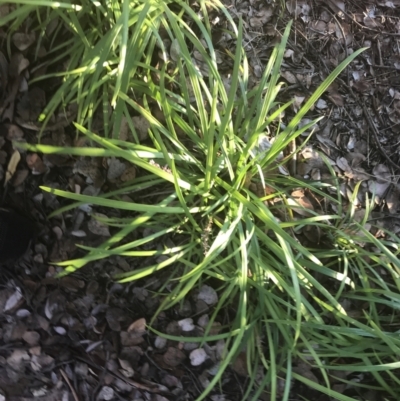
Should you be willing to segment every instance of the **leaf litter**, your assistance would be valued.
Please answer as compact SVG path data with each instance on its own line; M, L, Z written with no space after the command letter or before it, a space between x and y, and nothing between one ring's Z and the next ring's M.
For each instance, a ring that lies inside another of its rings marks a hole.
M36 135L44 126L38 119L50 94L38 87L29 85L29 74L34 74L35 62L30 52L37 44L37 34L28 31L13 33L13 50L10 59L2 48L0 54L0 116L1 122L0 163L4 185L13 183L12 195L22 188L32 192L29 207L39 218L44 231L40 239L48 255L36 248L20 262L18 273L22 280L19 287L4 274L5 289L0 292L0 305L10 321L3 325L2 341L9 349L0 355L4 363L0 367L6 392L31 399L35 396L59 398L76 390L87 400L92 392L98 399L111 400L118 394L137 399L143 396L159 400L192 399L199 393L194 387L205 388L224 356L225 342L221 340L199 348L197 343L185 344L155 335L147 330L146 323L161 301L151 295L162 285L145 279L137 285L111 291L111 275L128 270L136 263L132 257L125 261L112 257L78 273L76 280L55 278L58 270L47 262L69 259L79 251L75 244L96 246L100 236L110 236L110 228L99 220L114 216L100 208L69 212L46 221L43 217L61 206L52 194L39 196L33 189L40 183L90 193L100 193L106 185L115 188L136 178L138 171L117 158L93 159L29 153L23 156L12 147L12 141L37 141ZM286 0L284 19L294 18L296 36L289 44L280 75L283 83L283 96L293 100L294 112L299 109L312 91L335 66L356 48L356 42L369 48L328 91L315 105L311 118L324 117L295 144L299 150L294 177L330 184L330 168L336 173L342 195L344 212L357 202L356 220L363 222L367 197L372 197L378 211L373 216L375 225L396 231L399 220L398 148L396 126L400 120L400 95L396 85L400 68L399 56L395 41L399 31L396 1L379 1L373 8L345 1L329 0L323 7L321 2ZM279 40L278 9L274 2L249 1L226 5L233 18L242 15L245 27L244 45L252 71L250 87L257 84L274 43ZM189 295L190 313L177 309L173 315L162 314L152 327L175 336L189 333L199 336L207 328L213 309L218 302L218 293L212 286L204 285ZM43 143L69 147L75 141L66 130L76 115L76 108L72 105L53 116L43 134ZM295 188L286 198L295 218L309 217L320 211L322 200L326 210L336 207L301 188ZM145 117L132 115L131 120L135 132L131 132L127 120L121 124L121 140L135 134L142 143L148 138L150 125ZM236 382L234 374L247 377L246 350L240 352L231 368L224 377L224 384ZM307 364L297 361L293 371L319 384L319 377ZM219 44L223 54L236 44L228 34L222 31ZM194 52L192 60L198 71L207 76L208 68L200 54ZM168 47L170 60L176 61L180 56L179 44L174 40ZM305 225L302 232L309 241L320 242L319 233L310 233ZM385 238L384 230L374 232L371 223L363 226L377 237ZM220 67L229 71L231 65L228 57L221 56ZM0 15L9 15L14 5L0 5ZM185 383L187 369L199 379L192 379L196 386ZM43 386L35 381L32 372L53 386ZM213 321L212 329L219 333L222 322ZM333 381L336 391L344 392L345 388ZM22 390L18 384L22 379L29 384ZM60 175L60 165L68 171ZM72 361L59 368L61 361Z

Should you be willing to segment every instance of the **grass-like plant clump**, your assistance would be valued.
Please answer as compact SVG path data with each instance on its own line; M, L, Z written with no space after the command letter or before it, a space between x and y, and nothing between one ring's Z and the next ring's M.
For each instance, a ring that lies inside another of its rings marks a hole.
M279 116L292 105L278 101L280 69L291 26L287 27L280 42L273 51L257 86L249 88L249 64L242 46L242 22L236 24L219 1L201 2L197 13L186 2L157 0L156 1L82 1L80 7L47 1L21 2L10 19L14 28L30 15L34 15L41 31L54 18L61 18L70 30L71 38L54 50L60 60L68 56L67 71L55 74L64 80L41 116L45 123L57 109L73 102L78 105L76 129L92 143L87 147L59 148L43 145L30 146L34 151L94 157L117 157L135 165L140 173L138 177L117 190L94 197L48 188L42 189L74 201L57 213L65 212L83 204L127 210L124 218L105 218L100 221L113 227L112 236L97 248L81 247L87 253L80 258L59 263L66 275L94 261L113 255L142 258L159 256L157 263L114 277L124 284L168 269L170 280L160 290L165 296L159 311L181 302L190 291L204 283L212 283L220 297L203 338L164 336L177 341L203 342L226 341L226 357L221 361L219 372L198 399L202 400L217 387L224 371L241 352L245 351L249 380L242 400L257 400L265 390L272 400L289 400L293 378L334 399L345 401L356 400L332 388L333 378L357 390L357 381L348 380L349 373L371 375L370 384L361 384L394 399L399 395L400 379L392 372L399 367L400 338L392 327L399 305L399 262L396 240L379 241L364 226L369 214L359 223L354 218L355 206L345 207L332 170L332 184L300 180L277 172L293 155L281 157L291 143L316 122L298 128L300 121L334 80L363 49L356 51L333 71L289 122L283 125ZM217 7L230 25L227 29L237 42L235 54L231 54L233 66L228 84L219 71L208 12ZM313 212L297 215L289 194L299 186L334 205L330 214ZM212 324L223 309L236 310L236 316L220 335L209 334ZM305 227L319 232L322 239L318 246L307 246L298 236ZM99 136L91 129L95 111L103 113L104 129ZM145 139L133 124L132 115L143 118L149 131ZM142 246L169 238L175 245L149 251ZM319 377L321 385L294 367L309 366ZM129 235L136 229L151 228L146 237L131 241ZM133 136L129 141L118 137L125 120ZM121 200L123 194L137 193L138 203ZM359 306L359 314L353 316L345 306L350 303ZM260 144L267 137L271 140L269 150L260 151ZM168 40L178 57L169 60L170 49L164 45ZM164 63L153 64L153 55L160 52ZM194 52L202 57L202 67L192 59ZM147 203L140 201L142 193L152 194ZM270 189L255 192L253 187Z

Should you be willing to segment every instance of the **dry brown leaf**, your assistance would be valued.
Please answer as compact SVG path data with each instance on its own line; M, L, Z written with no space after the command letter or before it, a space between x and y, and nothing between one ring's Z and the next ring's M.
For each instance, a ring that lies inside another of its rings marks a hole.
M28 33L30 34L17 32L12 36L12 40L14 44L17 48L18 50L23 51L25 50L32 45L35 41L36 37L34 32Z
M363 80L359 80L361 81L354 82L352 86L357 92L362 93L366 93L370 91L371 89L371 84Z
M75 292L79 291L85 287L85 282L82 280L78 280L80 279L71 276L67 276L60 279L59 284L62 287L70 291Z
M280 74L283 78L291 84L296 84L297 82L297 80L294 74L291 72L287 70L285 71L281 71Z
M394 185L391 189L386 197L386 203L390 214L395 214L397 211L399 207L400 199L400 189L398 185Z
M121 373L126 377L133 377L135 372L132 366L128 360L119 359L119 361L121 368Z
M24 133L20 127L14 124L6 124L5 126L7 129L6 138L10 141L19 141L24 138Z
M355 181L355 182L364 181L370 179L370 174L366 173L365 169L364 169L360 167L356 167L358 168L353 168L352 171L348 172L345 172L345 176Z
M44 90L39 87L34 87L25 92L17 104L17 113L22 120L27 123L32 122L35 124L43 109L46 105L46 95Z
M32 174L37 175L44 174L47 170L47 168L43 162L40 156L36 153L31 153L33 154L28 154L26 157L26 162L28 166L32 171Z
M321 230L319 226L306 225L302 231L305 237L313 244L319 244L321 239Z
M307 1L303 0L287 0L286 3L286 7L288 11L290 14L294 14L294 16L296 19L299 15L308 16L311 8L309 6Z
M377 164L374 168L373 170L373 174L374 174L376 178L378 183L390 183L391 181L391 174L389 168L385 165L381 164Z
M261 28L264 24L262 19L260 18L252 17L250 18L249 19L249 23L251 27L256 28Z
M84 157L76 161L73 171L75 173L79 173L83 175L87 178L87 183L93 183L96 188L100 188L104 184L105 178L104 170L97 159L88 157Z
M315 32L322 34L326 32L327 26L326 22L322 20L316 20L318 21L313 21L310 25L310 29L314 32Z
M367 159L366 158L363 154L356 152L348 152L345 157L353 168L358 166L363 162Z
M15 149L12 155L8 164L5 178L4 183L4 188L13 176L15 172L21 157L20 153Z
M41 355L33 355L31 361L30 365L33 371L38 372L42 370L44 368L50 368L50 365L52 365L55 359L48 355L44 354Z
M335 106L342 107L344 106L344 100L342 94L341 96L338 92L334 92L327 95L328 98Z
M300 363L298 366L294 367L293 366L293 371L298 374L317 384L319 384L319 380L311 370L309 365L304 363Z
M298 112L302 104L305 99L305 96L301 96L295 95L293 100L294 100L292 104L293 108L296 113Z
M315 209L309 199L305 196L303 191L302 190L299 190L292 192L291 196L294 198L288 198L287 201L288 205L292 207L290 208L297 213L301 215L306 217L311 215L310 211L312 211Z
M375 195L376 202L379 203L382 198L385 194L390 185L390 183L386 182L381 183L377 181L370 180L368 184L369 184L368 187L370 192Z
M235 361L231 364L232 369L239 375L243 377L247 377L248 375L247 362L247 357L246 352L242 351L238 356Z
M346 158L344 157L339 157L336 159L336 163L339 168L343 171L349 173L353 172L352 171L351 167L350 167Z
M141 336L145 334L146 332L146 319L144 318L140 318L132 323L128 328L127 331L128 332L132 335Z

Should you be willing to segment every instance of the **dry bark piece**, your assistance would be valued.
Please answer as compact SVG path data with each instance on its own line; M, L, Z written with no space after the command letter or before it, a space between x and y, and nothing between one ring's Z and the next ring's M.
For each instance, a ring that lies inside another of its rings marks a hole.
M40 340L40 335L38 332L34 331L28 331L26 332L25 332L22 338L25 341L31 346L33 346L38 344Z
M87 236L86 232L82 230L73 230L71 231L71 235L72 235L79 238L83 238Z
M23 367L24 363L30 360L31 359L27 351L20 349L14 349L14 350L11 355L7 358L6 362L13 370L18 371Z
M54 326L53 328L56 333L63 336L66 335L67 332L65 328L61 326Z
M46 105L46 96L44 90L38 87L34 87L26 92L24 94L20 100L17 105L17 112L21 119L25 122L36 122L42 111Z
M209 315L205 314L204 314L200 316L197 322L198 326L202 327L203 328L207 327L207 326L209 322Z
M280 74L283 78L291 84L295 84L297 83L297 79L293 73L287 70L285 71L281 71Z
M6 124L4 125L7 130L6 137L9 141L18 141L24 138L24 133L20 127L14 124Z
M179 326L181 327L182 331L186 332L194 330L195 327L193 323L193 319L191 318L186 318L179 321L178 322Z
M24 298L21 290L18 286L7 300L4 307L3 312L8 313L9 313L16 309L20 307L24 301Z
M338 167L346 173L351 173L352 171L351 167L350 167L346 158L344 157L340 157L336 159L336 163Z
M203 348L197 348L190 353L189 358L190 356L191 365L194 366L198 366L205 362L205 360L209 357Z
M172 347L168 347L167 351L163 356L163 360L166 364L170 366L175 367L179 365L186 359L186 355L180 350L176 348Z
M13 176L12 181L12 183L13 187L17 187L23 183L28 176L29 174L29 170L25 169L21 170L17 170Z
M10 60L9 71L9 77L14 79L19 77L22 72L30 65L29 60L25 58L22 54L17 52L12 55Z
M235 361L231 364L232 369L239 375L244 377L248 376L247 361L247 357L246 352L242 351L238 356Z
M148 138L148 131L150 128L150 124L147 119L143 116L136 116L132 118L132 121L135 129L138 134L140 140L144 140Z

